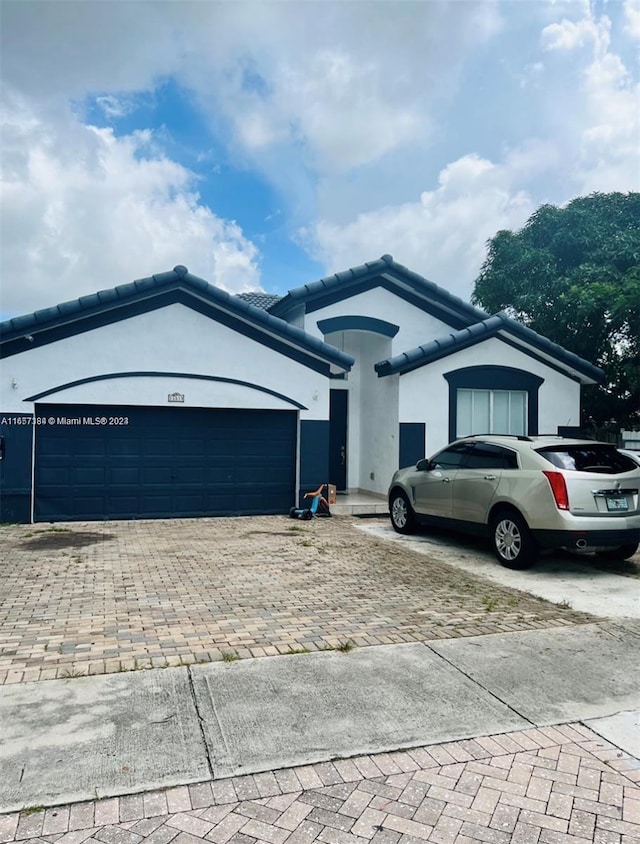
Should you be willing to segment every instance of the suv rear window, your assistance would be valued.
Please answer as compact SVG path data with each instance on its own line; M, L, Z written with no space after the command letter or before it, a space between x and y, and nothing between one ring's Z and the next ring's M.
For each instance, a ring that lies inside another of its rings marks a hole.
M617 474L631 471L638 468L632 459L618 452L614 446L602 445L555 445L548 447L537 449L538 453L556 467L563 469L586 472L598 472L606 474Z

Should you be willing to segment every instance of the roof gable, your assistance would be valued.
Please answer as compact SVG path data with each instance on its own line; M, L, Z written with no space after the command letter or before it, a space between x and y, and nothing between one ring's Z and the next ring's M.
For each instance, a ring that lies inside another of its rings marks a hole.
M214 320L222 323L314 368L328 369L331 364L343 370L349 370L354 362L353 358L269 313L217 288L198 277L189 273L186 267L178 265L171 271L158 274L26 315L8 320L0 324L0 357L6 357L105 325L178 302L194 309Z
M455 329L460 329L486 318L487 314L393 260L390 255L383 255L380 259L334 274L292 290L269 309L270 313L285 318L294 310L302 306L309 313L377 287L383 287L422 310L429 313Z
M602 370L575 354L570 352L502 313L500 313L426 344L375 364L375 369L379 377L395 374L404 374L431 363L491 338L496 337L526 354L583 383L600 383L605 375Z

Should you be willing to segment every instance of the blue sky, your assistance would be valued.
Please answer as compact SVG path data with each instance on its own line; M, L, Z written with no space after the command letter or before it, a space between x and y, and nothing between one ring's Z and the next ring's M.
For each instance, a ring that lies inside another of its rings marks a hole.
M2 318L23 313L185 264L193 272L233 293L257 288L276 293L387 254L467 300L486 253L486 241L501 228L518 228L544 202L560 204L594 191L640 189L637 50L640 39L640 0L609 2L525 0L373 0L242 2L111 0L4 0L2 4Z

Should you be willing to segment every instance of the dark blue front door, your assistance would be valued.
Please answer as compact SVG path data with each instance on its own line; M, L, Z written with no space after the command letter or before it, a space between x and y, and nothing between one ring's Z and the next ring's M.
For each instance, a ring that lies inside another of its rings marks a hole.
M348 391L333 389L330 392L330 423L329 446L329 467L330 477L329 482L335 485L339 491L345 491L347 487L347 425L348 403Z
M35 517L37 521L286 513L295 497L296 438L297 421L296 412L280 411L212 409L176 407L157 408L62 405L38 405L35 415L51 421L36 427L35 470Z

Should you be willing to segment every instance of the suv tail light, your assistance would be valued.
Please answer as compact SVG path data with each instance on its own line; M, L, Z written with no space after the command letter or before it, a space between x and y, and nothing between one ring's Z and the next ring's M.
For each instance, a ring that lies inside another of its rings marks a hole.
M559 472L543 470L543 474L548 478L557 508L561 510L569 510L568 493L564 476Z

